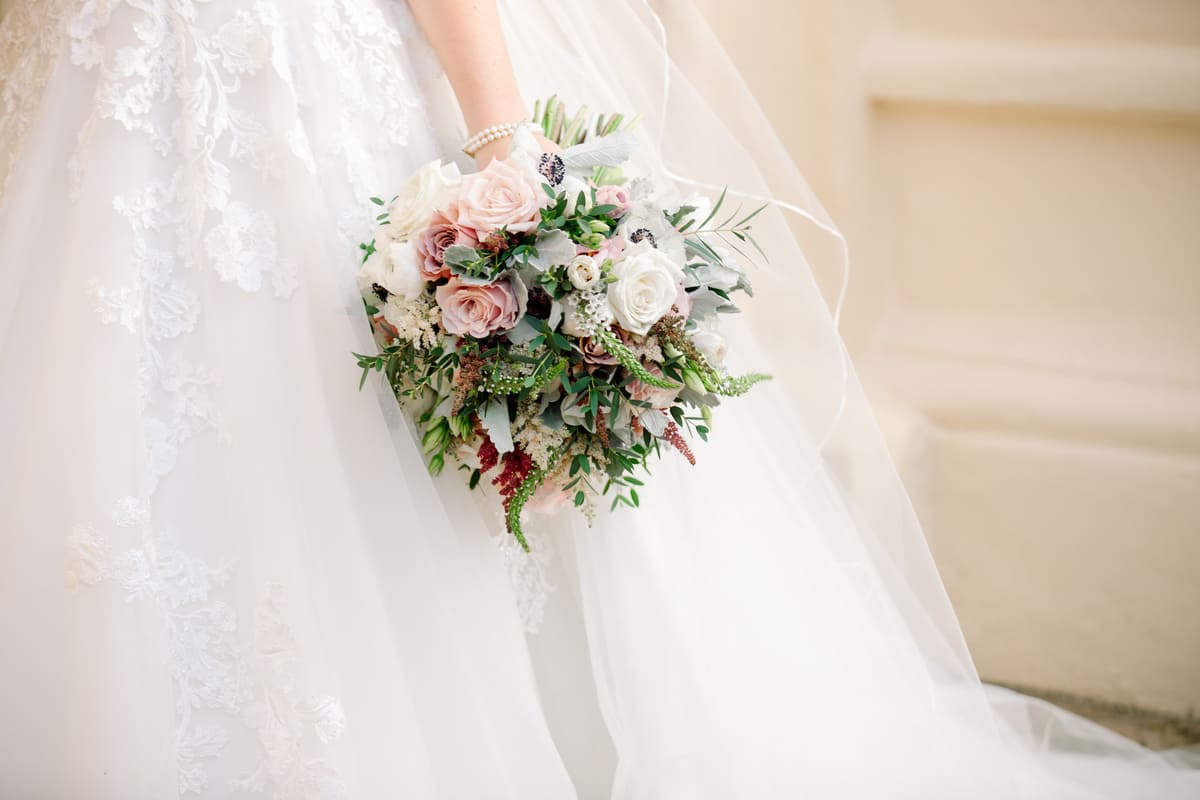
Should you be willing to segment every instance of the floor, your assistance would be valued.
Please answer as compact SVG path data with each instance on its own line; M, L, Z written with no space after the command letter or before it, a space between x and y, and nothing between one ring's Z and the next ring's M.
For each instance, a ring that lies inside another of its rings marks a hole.
M1179 717L1123 705L1079 697L1066 693L1034 689L1027 687L1009 685L1008 687L1029 695L1036 696L1107 727L1152 749L1161 750L1184 746L1200 744L1200 716Z

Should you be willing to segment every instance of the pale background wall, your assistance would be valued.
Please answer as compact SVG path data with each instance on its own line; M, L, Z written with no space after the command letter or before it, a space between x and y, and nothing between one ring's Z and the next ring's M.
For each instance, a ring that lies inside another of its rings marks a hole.
M698 0L816 190L850 238L854 267L845 332L923 517L939 565L984 678L1076 693L1180 714L1200 710L1200 0Z

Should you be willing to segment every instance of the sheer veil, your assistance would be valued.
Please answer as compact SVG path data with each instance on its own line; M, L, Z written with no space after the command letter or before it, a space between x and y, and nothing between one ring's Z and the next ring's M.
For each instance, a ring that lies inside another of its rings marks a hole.
M705 22L687 1L621 0L603 4L502 0L510 49L527 97L556 96L598 111L640 113L638 167L676 185L682 199L698 193L713 199L722 189L748 209L767 204L754 231L770 262L751 267L757 296L742 319L727 323L737 370L784 368L798 378L772 383L719 409L711 442L700 449L697 469L663 464L638 512L613 514L590 530L579 524L568 541L565 573L586 619L601 705L620 760L616 797L795 797L807 788L817 796L960 797L1161 797L1195 795L1200 774L1167 766L1182 754L1158 755L1045 703L982 687L914 513L836 328L849 269L844 239L812 192ZM821 246L801 249L816 233ZM811 264L804 250L825 255Z

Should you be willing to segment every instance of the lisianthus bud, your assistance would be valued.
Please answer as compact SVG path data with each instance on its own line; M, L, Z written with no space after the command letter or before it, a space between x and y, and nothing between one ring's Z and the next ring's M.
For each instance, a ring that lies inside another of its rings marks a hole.
M705 393L707 390L698 374L694 371L690 369L683 369L682 374L683 380L688 387L700 393Z
M599 250L608 237L601 233L584 234L579 241L585 247L590 250Z

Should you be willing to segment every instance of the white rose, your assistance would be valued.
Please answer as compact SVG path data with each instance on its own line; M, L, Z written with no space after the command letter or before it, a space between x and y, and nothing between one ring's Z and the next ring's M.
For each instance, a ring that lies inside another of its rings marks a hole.
M567 276L574 288L581 291L592 288L601 278L601 269L592 256L583 254L577 256L568 263L567 270Z
M717 366L722 364L727 354L728 346L723 336L715 330L707 329L703 329L691 335L691 341L712 366Z
M425 165L407 179L388 209L391 237L403 241L428 224L434 210L452 199L462 179L457 166L453 163L443 164L438 160Z
M420 270L419 255L411 242L387 242L368 257L360 272L360 277L366 282L380 285L390 293L411 299L420 294L425 288L426 281Z
M613 273L617 280L608 287L608 299L618 322L627 331L644 336L653 325L670 311L678 296L680 284L684 277L681 267L661 251L643 243L629 249L621 260L614 265Z

